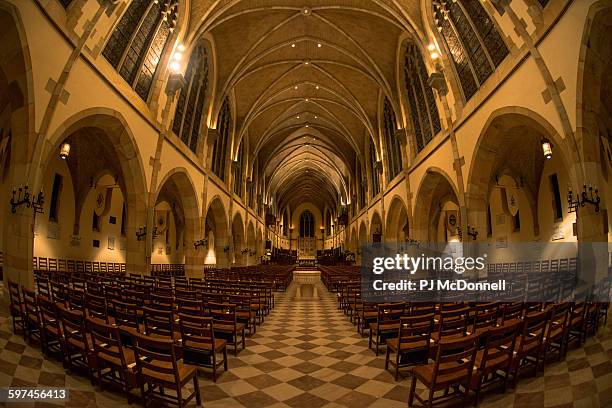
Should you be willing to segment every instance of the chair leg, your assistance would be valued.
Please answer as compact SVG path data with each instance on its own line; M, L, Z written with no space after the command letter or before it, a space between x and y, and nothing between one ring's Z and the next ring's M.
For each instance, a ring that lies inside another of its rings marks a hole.
M202 404L201 398L198 381L198 376L197 371L196 374L194 376L194 384L196 399L196 403L199 408Z
M228 370L227 353L227 349L228 348L224 347L223 352L224 371L226 371Z
M390 351L390 349L388 345L387 347L385 361L385 370L388 370L389 365Z
M408 403L408 407L412 407L413 405L415 395L416 385L416 376L413 375L411 386L410 390Z
M217 368L216 359L216 353L213 346L212 356L211 357L212 361L213 373L213 382L217 383L216 382L216 372ZM197 377L197 372L196 375Z

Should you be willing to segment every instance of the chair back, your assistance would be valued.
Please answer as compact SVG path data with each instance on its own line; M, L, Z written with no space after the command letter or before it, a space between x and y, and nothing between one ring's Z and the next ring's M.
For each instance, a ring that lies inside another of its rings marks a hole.
M97 358L123 368L127 367L125 356L123 352L123 347L121 341L120 331L118 327L107 324L105 321L90 317L86 320L87 329L91 335L92 345L93 351Z
M210 315L215 323L227 325L228 324L233 324L235 328L237 323L236 312L236 306L232 304L209 302L208 305Z
M204 317L187 314L179 314L179 324L183 349L193 349L200 350L203 348L213 351L215 342L213 317Z
M478 338L474 335L464 337L441 339L439 343L433 371L433 384L437 384L438 378L451 377L458 380L457 382L467 383L471 377L472 372L478 348ZM465 381L460 381L460 379L465 379Z
M435 312L436 302L414 302L410 304L410 316L417 316L434 314Z
M411 344L411 350L416 350L420 349L429 352L431 341L431 335L434 329L434 314L432 313L428 315L421 315L405 317L401 317L400 322L400 327L398 333L398 350L402 349L401 344Z
M474 318L474 332L480 329L494 327L497 325L497 321L499 309L499 303L490 303L480 304L476 305L475 309Z
M142 381L159 384L160 382L160 377L169 377L169 381L163 381L163 385L176 389L175 387L180 387L180 380L178 372L175 344L172 340L154 338L140 334L134 334L134 350L137 368Z
M23 307L22 297L20 292L19 285L15 282L8 280L9 289L9 293L11 313L14 313L14 316L22 316L24 312Z
M59 310L61 325L65 343L69 345L82 344L83 346L83 350L90 350L90 346L86 328L86 324L82 314L76 311L69 310L60 306Z
M555 304L550 311L549 320L548 318L549 323L545 335L546 339L551 340L554 338L565 337L565 333L567 326L570 313L570 304L566 302L563 303Z
M504 366L508 368L511 363L516 341L522 322L517 320L512 323L498 327L490 328L484 336L484 345L482 353L482 357L479 368L483 371L488 368Z
M38 311L35 292L28 289L24 287L22 287L23 298L24 302L24 310L25 314L35 319L38 324L40 321L40 317Z
M524 314L524 305L522 301L518 301L516 302L507 303L503 306L502 319L503 323L511 320L515 320L522 319Z
M522 354L526 350L531 350L534 346L539 348L542 344L547 322L547 312L541 311L543 312L536 312L525 316L522 333L519 340L518 355Z
M166 337L172 340L174 331L174 320L172 311L148 307L142 307L143 313L145 332L147 336L157 336Z
M104 321L108 323L108 310L106 300L103 296L98 296L88 292L85 295L85 304L88 316L97 318Z
M111 309L113 313L116 325L129 327L135 329L140 333L139 317L138 313L140 309L138 305L131 303L116 300L111 303Z

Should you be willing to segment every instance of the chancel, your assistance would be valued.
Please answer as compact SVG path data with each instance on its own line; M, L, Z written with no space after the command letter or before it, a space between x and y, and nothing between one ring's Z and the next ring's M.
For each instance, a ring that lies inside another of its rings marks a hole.
M495 407L612 407L612 328L607 320L612 282L611 221L607 207L612 195L612 0L0 0L0 402L9 406L123 406L322 407L488 406Z

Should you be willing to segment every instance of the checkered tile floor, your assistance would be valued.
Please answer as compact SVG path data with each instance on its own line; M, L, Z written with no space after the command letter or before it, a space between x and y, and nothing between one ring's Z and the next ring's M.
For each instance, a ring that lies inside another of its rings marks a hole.
M254 336L247 341L247 349L229 358L230 371L222 373L215 385L207 371L200 372L200 384L205 407L309 407L406 407L411 377L406 371L400 382L395 382L391 373L384 370L384 353L377 358L368 347L368 341L357 334L355 328L337 307L336 299L320 283L317 289L321 298L295 298L296 286L294 282L285 294L277 294L276 307ZM517 388L501 394L494 390L484 394L483 407L612 407L612 323L600 330L597 336L589 338L584 348L570 350L565 361L548 364L543 375L521 379ZM101 393L84 377L77 375L66 375L59 361L44 359L39 349L25 344L22 337L13 335L7 314L7 308L3 306L0 318L0 386L43 386L66 387L70 389L70 400L66 406L119 408L127 405L122 394L106 391Z

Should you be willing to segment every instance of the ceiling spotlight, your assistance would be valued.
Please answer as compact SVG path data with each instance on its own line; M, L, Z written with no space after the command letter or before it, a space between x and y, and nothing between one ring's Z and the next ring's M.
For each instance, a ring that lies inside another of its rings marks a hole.
M60 150L60 157L62 160L66 160L70 153L71 146L68 142L65 142L61 145Z
M293 42L291 45L292 48L295 48L296 46L295 42L294 44Z
M317 90L320 89L319 85L316 85L315 87Z
M306 97L305 102L309 102L309 98L307 98Z
M428 45L428 49L430 52L435 50L436 48L435 44L431 43Z
M434 60L438 59L439 58L439 54L436 52L432 52L431 54L431 58Z
M313 117L316 119L319 117L316 115Z
M299 119L300 119L300 116L298 114L296 118Z
M179 44L177 47L177 50L180 52L184 52L185 50L185 46L183 44Z
M310 15L311 12L309 8L308 9L307 7L303 9L302 13L305 15Z
M307 124L304 126L307 128L309 128L309 125Z
M298 86L297 85L293 87L295 88L293 89L298 90Z
M319 42L317 45L318 48L321 48L322 46L321 42L320 44Z

